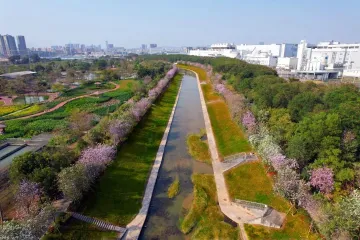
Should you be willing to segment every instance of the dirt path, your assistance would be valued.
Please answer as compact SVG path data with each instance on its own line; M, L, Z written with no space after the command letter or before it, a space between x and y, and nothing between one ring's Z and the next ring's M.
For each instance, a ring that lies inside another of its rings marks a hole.
M26 119L31 118L43 115L54 111L62 107L66 104L74 100L92 96L114 91L120 88L120 85L113 82L109 82L117 87L114 88L114 89L103 91L97 91L89 94L83 95L66 100L58 104L52 108L38 113L22 117L11 119L9 120L13 120ZM0 122L1 124L1 120Z

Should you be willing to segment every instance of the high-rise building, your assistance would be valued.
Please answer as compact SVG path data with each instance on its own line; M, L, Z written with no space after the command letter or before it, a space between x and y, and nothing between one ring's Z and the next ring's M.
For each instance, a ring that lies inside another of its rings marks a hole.
M150 44L150 48L156 48L157 46L157 44Z
M147 45L146 44L142 44L141 47L141 48L143 51L147 49Z
M6 51L5 43L2 35L0 35L0 56L7 56Z
M27 50L25 38L25 37L20 35L18 36L17 37L18 50L20 55L23 56L27 54Z
M6 56L11 56L18 55L18 52L16 44L15 39L13 36L9 35L5 35L4 34L3 39L5 46L6 52Z

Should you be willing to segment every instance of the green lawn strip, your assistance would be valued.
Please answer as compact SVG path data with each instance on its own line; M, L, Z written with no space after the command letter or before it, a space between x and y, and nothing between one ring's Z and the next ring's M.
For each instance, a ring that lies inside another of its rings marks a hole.
M102 219L123 226L130 222L140 209L142 200L150 170L152 166L161 140L166 127L178 92L182 77L181 75L177 75L161 98L154 104L145 118L137 126L124 144L118 149L118 153L115 160L107 169L104 174L97 183L81 205L84 214Z
M173 182L169 187L167 192L168 198L173 198L178 195L178 194L180 190L180 184L179 179L177 176L176 178Z
M61 231L54 230L54 232L46 235L41 240L49 240L53 239L62 240L96 240L100 239L105 240L113 240L117 239L119 233L114 231L109 231L98 228L96 225L88 223L72 218L70 218L67 222L61 225L59 229Z
M266 204L283 213L288 213L291 206L288 201L274 192L272 179L267 175L263 164L259 161L255 162L243 164L225 173L225 177L229 193L231 198L252 201ZM277 229L254 225L246 225L245 227L250 239L307 239L310 225L310 219L304 210L299 210L293 217L290 212L286 217L285 224L281 229ZM309 236L310 239L317 239L319 235L312 233Z
M217 197L214 176L209 174L194 174L192 177L192 181L194 185L194 197L191 208L182 221L180 225L180 228L183 233L190 233L191 239L238 239L238 229L225 222L224 216L221 211L217 203Z
M232 120L228 107L223 99L218 95L214 91L209 81L206 81L207 78L205 70L191 66L180 65L180 67L193 70L193 71L197 72L202 82L207 82L207 84L201 84L210 119L217 145L218 150L221 157L225 157L237 153L250 151L251 147L238 124Z
M203 129L200 133L193 134L189 134L187 137L187 145L189 153L194 159L203 162L210 164L211 164L211 158L208 145L206 141L202 140L202 137L204 137L206 133Z

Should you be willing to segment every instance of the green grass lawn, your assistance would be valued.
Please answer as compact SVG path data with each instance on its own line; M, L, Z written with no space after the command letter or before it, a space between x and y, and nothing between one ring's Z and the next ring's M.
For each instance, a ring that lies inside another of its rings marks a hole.
M81 204L83 214L95 217L123 226L130 222L137 213L141 207L142 198L150 171L171 112L178 92L182 77L181 75L177 75L171 83L169 87L162 97L153 105L148 114L137 126L124 144L118 149L118 153L115 160L107 169L94 188L93 192L84 198L87 199Z
M210 164L211 164L211 158L208 145L206 141L202 140L201 138L206 135L206 134L205 130L203 130L198 134L189 134L187 137L187 145L189 153L194 159L203 162Z
M113 240L117 239L118 233L114 231L107 231L99 228L95 225L80 221L71 217L66 223L60 226L59 233L56 229L53 234L48 234L41 240L49 240L53 239L60 240Z
M202 82L207 82L207 84L203 84L201 85L205 100L207 104L207 107L212 126L216 141L218 150L221 157L225 157L237 153L242 152L246 152L252 150L247 140L238 124L232 120L228 107L223 99L219 95L215 93L210 82L207 79L206 72L202 69L191 66L180 65L180 67L193 70L197 72Z
M238 228L226 223L223 215L217 203L217 197L214 176L207 174L194 174L192 177L192 181L194 185L194 198L190 210L185 216L180 225L180 228L183 233L188 233L191 239L200 239L204 240L221 239L238 239Z
M247 163L228 171L225 175L225 177L229 193L232 198L247 200L266 204L283 213L288 213L291 206L287 200L273 192L273 181L266 173L264 166L259 160L258 162ZM304 210L300 210L293 216L290 212L286 217L285 223L282 229L277 230L277 229L254 225L246 225L245 228L250 239L308 239L308 235L310 224L310 219ZM310 232L309 239L318 239L318 235Z

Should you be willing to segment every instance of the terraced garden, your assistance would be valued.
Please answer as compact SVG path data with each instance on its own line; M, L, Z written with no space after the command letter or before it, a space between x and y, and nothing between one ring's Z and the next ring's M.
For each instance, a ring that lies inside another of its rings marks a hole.
M40 116L27 119L22 119L6 120L10 117L18 117L30 115L39 112L44 111L45 109L53 107L61 102L60 100L44 105L33 105L21 111L15 111L16 107L10 109L16 113L3 117L6 125L6 134L0 136L0 140L13 137L29 137L42 132L49 132L66 127L69 117L74 109L80 109L80 110L95 114L101 117L106 115L112 112L122 104L133 96L133 89L136 83L137 84L136 80L124 80L119 89L112 92L104 93L98 96L91 96L74 100L68 103L62 107L52 112L50 112ZM78 92L74 92L75 96Z

